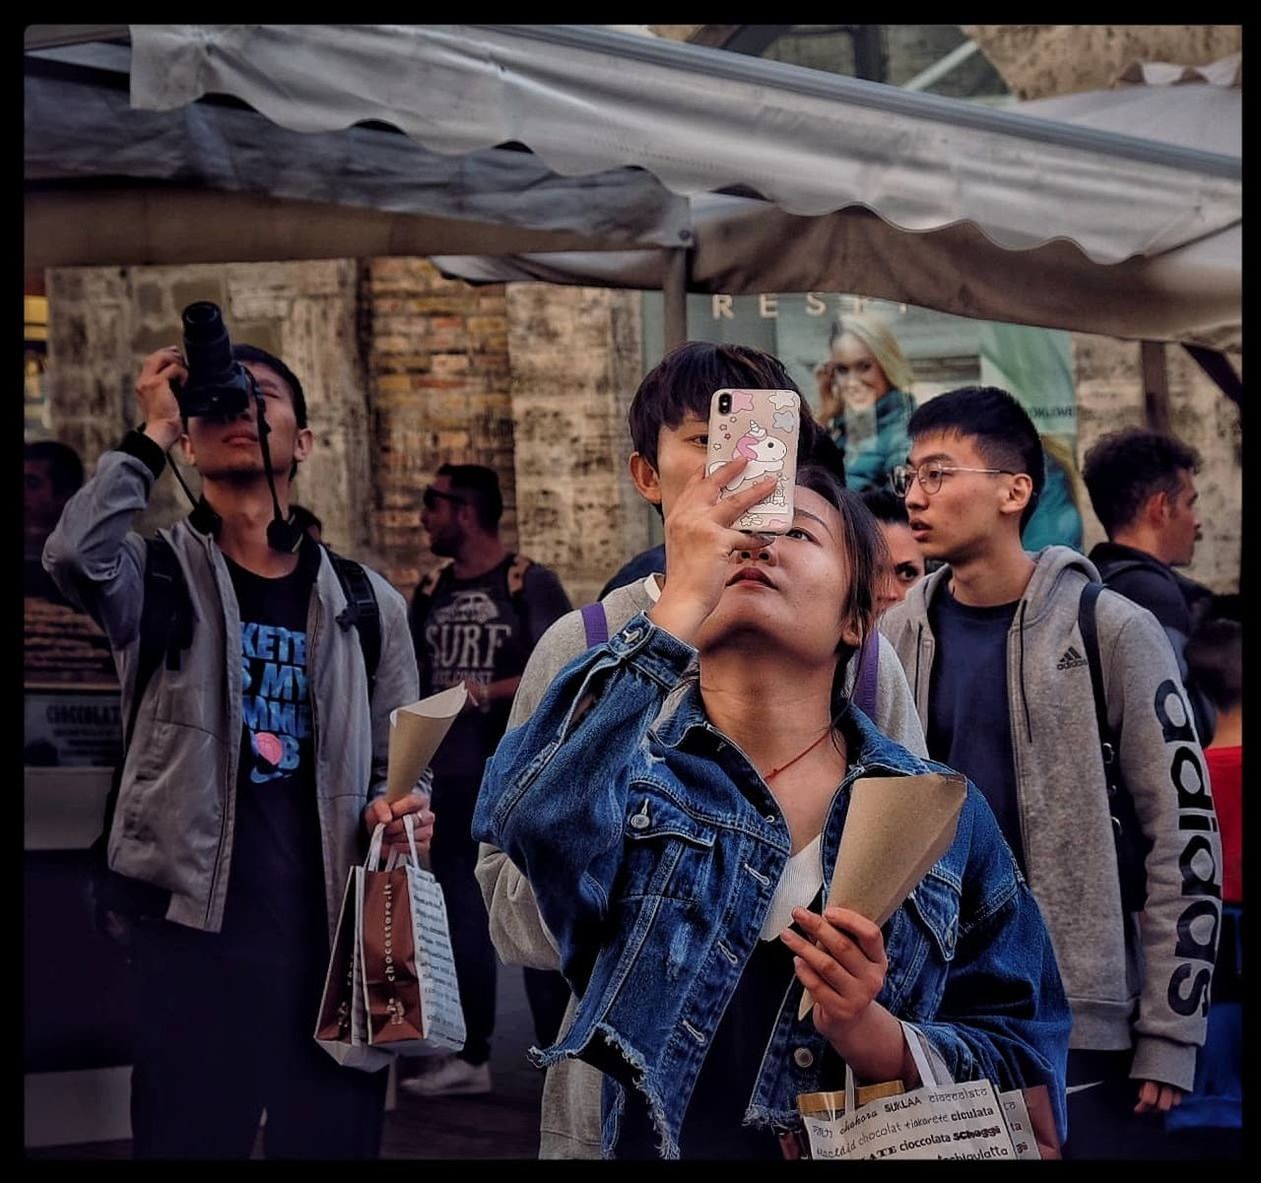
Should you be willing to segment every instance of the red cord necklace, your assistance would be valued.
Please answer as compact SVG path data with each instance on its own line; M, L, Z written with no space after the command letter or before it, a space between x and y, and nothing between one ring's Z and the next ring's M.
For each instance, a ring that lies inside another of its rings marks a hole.
M786 763L772 770L765 775L764 779L767 783L815 749L825 739L832 733L830 728Z

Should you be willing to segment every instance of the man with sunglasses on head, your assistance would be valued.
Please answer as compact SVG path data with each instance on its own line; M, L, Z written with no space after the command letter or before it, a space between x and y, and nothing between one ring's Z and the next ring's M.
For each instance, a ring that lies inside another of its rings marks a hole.
M1126 1158L1160 1155L1161 1118L1193 1085L1197 1048L1203 1045L1220 916L1221 854L1209 785L1173 652L1154 615L1106 589L1095 603L1099 657L1108 724L1116 739L1121 782L1133 803L1135 819L1121 839L1145 852L1145 902L1132 912L1121 901L1119 859L1088 657L1078 615L1084 588L1100 579L1093 563L1068 547L1049 546L1032 555L1021 547L1021 534L1045 482L1043 451L1032 420L1010 393L990 387L969 387L937 396L919 407L909 422L910 457L891 474L925 557L946 562L885 613L879 625L899 652L925 728L930 756L965 772L986 796L1047 920L1074 1017L1068 1062L1069 1122L1066 1158Z
M460 1055L428 1063L419 1075L403 1082L404 1089L427 1096L484 1094L491 1090L489 1059L495 1012L496 956L489 936L487 914L474 873L479 847L470 834L472 815L485 763L505 732L514 694L533 647L552 622L572 609L558 577L547 567L506 549L498 533L503 504L497 473L486 466L444 463L423 495L421 518L433 554L445 560L422 579L411 602L409 618L419 666L422 696L462 684L468 692L467 701L433 760L435 813L443 814L443 837L432 844L432 868L443 889L450 918L454 959L468 1033ZM560 1022L569 993L554 976L526 970L526 989L536 1026L545 1029Z

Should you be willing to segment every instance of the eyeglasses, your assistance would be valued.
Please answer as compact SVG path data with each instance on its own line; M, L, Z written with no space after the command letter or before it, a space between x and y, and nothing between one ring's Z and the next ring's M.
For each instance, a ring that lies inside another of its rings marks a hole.
M958 472L1019 475L1011 470L952 466L929 462L925 462L914 468L902 465L895 466L890 472L890 484L893 491L900 497L907 497L913 480L918 479L923 493L930 496L939 492L945 475Z
M438 490L432 487L427 487L422 494L422 503L425 508L432 511L437 508L438 499L450 501L458 505L465 505L469 503L464 499L455 495Z

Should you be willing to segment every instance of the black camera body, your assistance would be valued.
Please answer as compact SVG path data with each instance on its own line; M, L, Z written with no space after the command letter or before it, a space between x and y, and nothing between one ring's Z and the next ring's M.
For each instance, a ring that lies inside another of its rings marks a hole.
M211 301L198 301L187 306L182 313L184 354L189 375L185 382L171 384L183 417L225 420L236 417L249 408L256 389L253 377L244 366L233 358L231 342L219 307Z

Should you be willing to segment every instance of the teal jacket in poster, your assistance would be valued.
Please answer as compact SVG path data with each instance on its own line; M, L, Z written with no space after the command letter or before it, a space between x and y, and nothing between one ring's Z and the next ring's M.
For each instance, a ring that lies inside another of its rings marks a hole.
M1073 497L1070 477L1059 460L1044 450L1046 481L1037 506L1022 534L1022 545L1026 551L1036 552L1049 545L1064 545L1080 552L1082 548L1083 527L1081 516Z
M906 462L909 449L907 425L916 408L914 397L902 390L890 389L876 401L873 415L871 411L838 415L829 420L826 426L829 433L844 453L847 487L859 492L875 487L888 487L889 473L893 467Z

